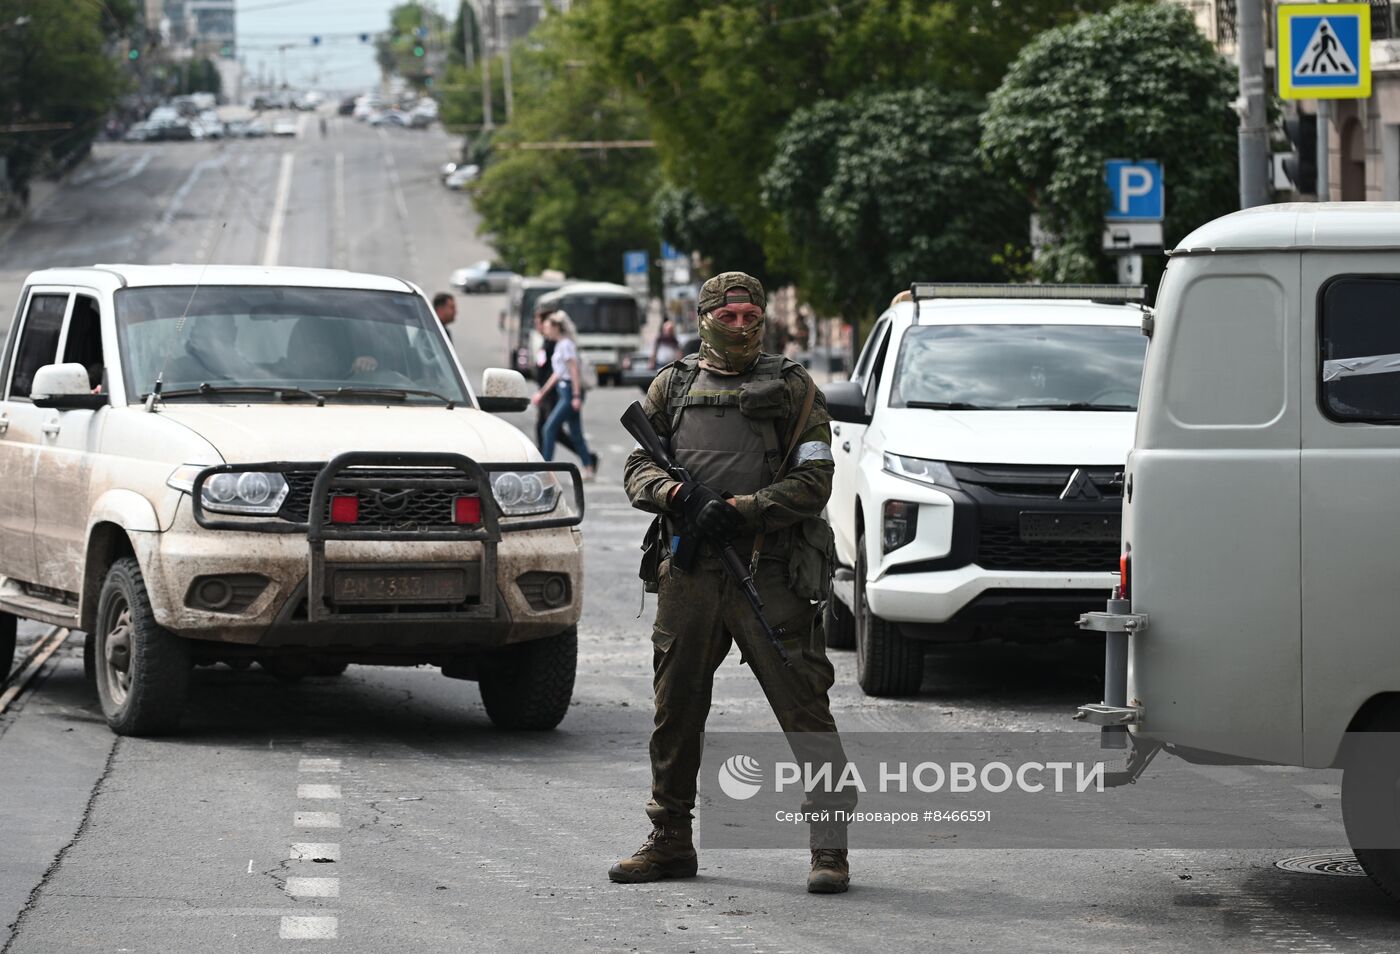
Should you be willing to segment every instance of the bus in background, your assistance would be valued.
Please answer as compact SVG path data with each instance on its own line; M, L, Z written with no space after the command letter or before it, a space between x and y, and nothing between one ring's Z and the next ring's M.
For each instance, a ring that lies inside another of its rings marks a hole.
M596 282L573 282L539 297L536 307L564 310L571 318L577 330L577 345L583 360L594 369L600 386L622 383L623 359L642 347L642 326L645 316L634 293L624 285ZM536 334L532 339L531 351L541 346Z
M533 315L536 304L541 297L564 286L567 280L563 273L550 270L538 276L518 276L511 279L507 290L508 300L507 307L502 313L501 325L505 338L507 350L505 367L520 371L529 381L534 379L534 351L541 346L537 335L533 340L534 330Z

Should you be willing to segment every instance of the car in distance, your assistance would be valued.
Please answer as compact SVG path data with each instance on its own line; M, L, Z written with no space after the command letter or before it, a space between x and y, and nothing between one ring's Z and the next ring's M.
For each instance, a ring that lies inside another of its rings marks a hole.
M571 465L544 463L527 437L489 412L524 409L529 391L516 371L487 370L481 395L474 394L421 290L398 279L322 269L110 265L39 271L28 276L7 345L0 437L0 623L24 617L87 632L87 658L108 724L119 734L148 734L173 730L183 709L194 665L257 663L286 678L337 673L350 663L440 667L445 676L478 680L488 717L504 728L548 729L563 719L572 690L581 602L581 482Z
M1146 342L1142 335L1141 289L1122 286L980 286L915 284L913 301L896 303L878 319L849 380L824 386L832 423L835 470L827 513L834 533L838 568L826 620L828 644L856 647L858 682L872 696L916 693L923 679L923 645L998 636L1027 639L1072 635L1079 614L1099 608L1116 581L1125 461L1131 445Z
M519 277L515 272L498 263L482 260L474 264L454 271L450 279L450 284L465 293L505 292L513 278Z

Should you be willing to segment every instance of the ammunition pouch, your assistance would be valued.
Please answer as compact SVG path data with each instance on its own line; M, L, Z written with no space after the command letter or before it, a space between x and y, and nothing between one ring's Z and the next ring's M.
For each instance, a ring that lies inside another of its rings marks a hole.
M829 524L823 517L810 517L791 527L788 559L789 581L794 593L800 598L815 601L824 601L830 597L835 556L833 533Z

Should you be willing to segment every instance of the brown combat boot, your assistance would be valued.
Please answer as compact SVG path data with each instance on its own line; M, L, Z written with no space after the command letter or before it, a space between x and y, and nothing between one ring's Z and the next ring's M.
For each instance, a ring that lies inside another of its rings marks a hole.
M615 863L609 870L609 878L616 883L645 883L664 879L695 877L698 869L698 859L692 843L692 835L690 826L657 825L638 850L632 855Z
M848 890L850 875L847 849L824 848L811 850L811 869L807 882L808 893L843 893Z

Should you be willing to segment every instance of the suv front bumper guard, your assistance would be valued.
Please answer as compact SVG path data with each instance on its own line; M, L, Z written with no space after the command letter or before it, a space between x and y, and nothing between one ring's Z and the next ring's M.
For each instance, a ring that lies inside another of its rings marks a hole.
M310 622L346 621L365 622L441 621L494 619L496 615L496 550L503 533L576 526L582 521L585 507L581 476L574 465L561 462L517 462L481 464L462 454L431 452L351 452L342 453L326 463L276 462L216 465L202 470L193 481L191 493L195 521L204 529L305 535L309 546L307 585L307 617ZM339 611L325 597L327 541L424 542L480 542L481 560L458 563L332 564L336 569L453 570L479 575L477 601L462 609L403 612ZM480 499L480 523L390 528L331 523L327 516L331 493L368 490L449 490ZM202 485L216 474L254 471L279 472L317 470L306 521L212 518L202 503ZM490 474L509 471L566 472L574 493L572 512L564 516L503 517L491 488ZM402 477L356 476L351 469L359 467L455 470L461 477L406 472Z

